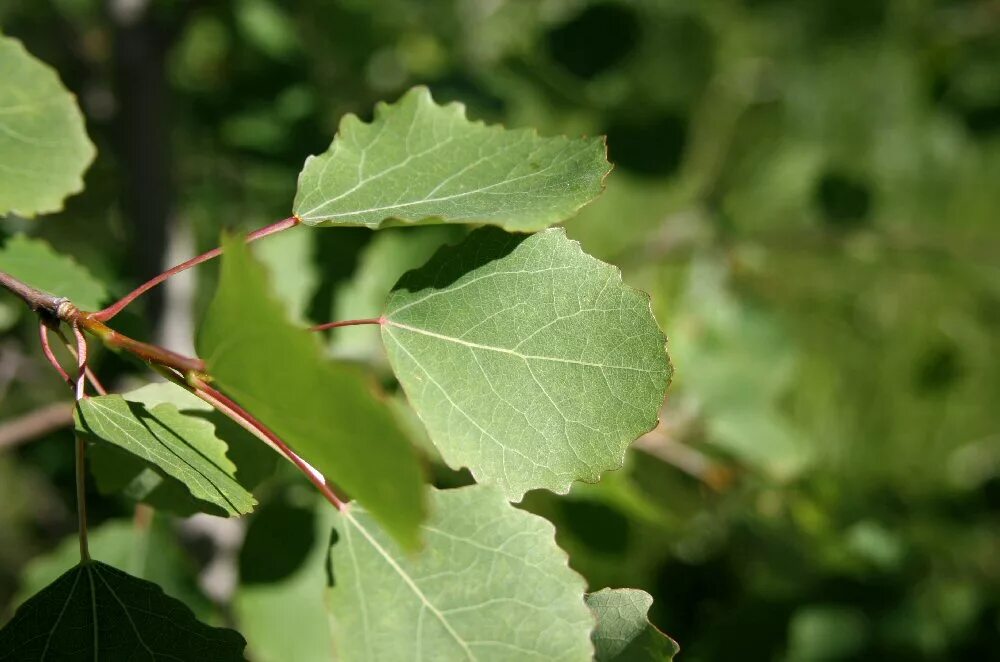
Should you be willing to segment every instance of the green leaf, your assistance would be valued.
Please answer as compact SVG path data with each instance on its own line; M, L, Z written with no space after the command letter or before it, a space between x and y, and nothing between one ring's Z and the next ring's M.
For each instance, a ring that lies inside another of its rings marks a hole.
M272 296L262 267L251 258L241 237L225 238L220 286L201 326L197 347L211 374L231 396L260 419L316 469L370 509L385 527L411 548L417 545L418 525L423 516L423 482L416 456L386 404L375 395L374 388L356 368L325 359L318 337L288 323L283 305Z
M595 662L662 662L672 660L680 649L674 641L654 627L648 620L647 613L654 600L648 593L635 589L603 589L586 596L586 600L597 619L597 626L592 635L595 647Z
M648 296L622 284L619 270L585 254L557 228L528 237L508 235L491 227L476 231L458 246L442 249L427 265L402 277L388 299L382 333L390 363L444 459L453 468L467 466L479 482L501 485L508 497L517 501L529 489L544 488L565 494L573 480L597 481L603 471L621 467L627 445L655 426L671 372L664 339L650 311Z
M376 234L360 255L357 268L353 277L339 288L336 295L333 318L340 320L375 317L379 314L392 287L405 272L418 267L429 259L440 246L449 241L461 239L463 227L455 226L425 226L419 227L390 229ZM385 366L385 359L378 334L363 326L336 328L331 332L333 353L340 357Z
M427 545L418 556L406 555L379 529L368 513L358 507L337 515L335 530L338 537L330 552L334 583L329 599L337 651L345 662L359 661L370 662L420 659L447 662L451 660L503 660L590 661L593 648L589 637L595 621L583 602L584 580L567 566L567 556L555 545L553 525L541 518L512 507L498 489L486 486L475 486L431 493L431 517L423 529Z
M269 271L273 288L278 298L284 301L291 318L298 322L304 319L306 310L320 280L320 275L313 260L317 235L302 230L301 232L282 232L270 237L267 241L257 242L251 248L254 255L266 266Z
M236 466L226 457L226 445L215 436L214 426L204 420L183 414L172 404L160 404L150 409L141 404L127 401L119 394L84 399L78 403L76 414L77 429L88 436L119 447L183 484L192 496L215 506L224 513L233 516L249 513L257 502L235 479Z
M29 54L17 39L0 36L0 116L0 216L12 212L27 217L61 210L65 197L83 190L82 175L93 160L96 152L86 133L83 118L72 94L63 87L55 71Z
M541 138L531 129L510 130L467 120L462 104L436 105L426 87L414 87L395 104L377 104L374 121L366 124L353 114L345 115L330 149L322 155L308 157L299 178L293 213L306 224L317 226L355 225L376 228L389 224L426 223L489 223L512 230L535 231L567 218L600 193L609 170L603 138Z
M110 520L89 529L89 547L91 555L136 577L158 584L169 594L176 597L195 612L196 616L203 617L211 613L211 604L197 587L197 566L180 546L167 518L154 515L148 526L138 526L134 520ZM78 538L75 533L65 538L51 553L33 558L21 573L19 592L14 601L14 605L22 603L54 581L80 559Z
M167 659L188 662L243 660L245 642L240 634L232 630L210 627L197 621L186 606L164 594L158 585L136 578L101 562L87 562L76 566L21 606L11 621L0 632L0 662L103 660L153 661Z
M108 296L103 284L92 276L89 271L70 257L59 254L44 240L30 238L22 233L9 238L0 251L0 269L37 289L70 299L81 310L97 310ZM3 179L0 175L0 188Z

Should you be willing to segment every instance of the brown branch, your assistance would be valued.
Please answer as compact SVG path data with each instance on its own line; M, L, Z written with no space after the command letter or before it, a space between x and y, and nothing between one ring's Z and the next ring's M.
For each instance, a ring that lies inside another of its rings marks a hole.
M56 430L73 425L73 403L61 402L42 407L0 425L0 449L12 448L24 443L34 440Z

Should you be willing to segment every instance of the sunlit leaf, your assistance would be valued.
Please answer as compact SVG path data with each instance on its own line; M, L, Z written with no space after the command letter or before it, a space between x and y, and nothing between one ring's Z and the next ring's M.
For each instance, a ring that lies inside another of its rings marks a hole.
M263 268L251 258L241 238L226 238L219 288L200 329L198 346L212 376L235 399L268 426L321 473L368 507L392 533L409 546L416 545L417 527L423 514L422 479L416 456L386 404L376 397L373 386L353 367L325 359L318 337L288 323L283 305L272 296Z
M382 333L393 369L447 463L455 469L466 465L479 481L501 485L510 499L519 499L526 490L543 487L564 494L574 480L596 481L603 471L620 467L628 444L655 426L671 371L662 335L650 311L648 296L622 284L619 270L587 255L558 228L527 237L488 228L473 233L462 244L440 251L428 264L403 276L388 299Z
M73 258L59 254L44 240L31 238L21 233L9 238L0 250L0 270L40 290L69 299L82 310L97 310L107 297L107 290L87 269L76 262ZM3 179L0 175L0 188Z
M226 457L226 445L215 436L214 426L204 420L183 414L173 404L162 404L149 409L142 404L126 401L121 395L109 395L80 400L76 413L77 429L89 437L114 445L150 464L184 485L193 497L210 503L230 515L246 514L253 509L256 500L235 479L236 466Z
M432 493L430 521L423 527L426 546L416 557L400 550L361 507L338 515L335 526L338 538L330 550L334 584L329 597L337 652L345 662L370 662L424 659L439 662L481 660L589 661L593 651L589 636L595 622L583 601L584 581L568 567L566 555L554 543L554 529L546 520L510 506L501 491L483 485Z
M120 660L141 661L172 660L190 662L243 660L244 640L236 631L206 626L197 621L186 606L165 594L157 585L134 577L105 564L91 561L76 566L21 606L11 621L0 632L0 662L52 662L84 660Z
M82 175L94 158L95 150L86 133L82 116L74 98L62 85L55 71L29 54L18 40L0 35L0 134L0 216L12 212L25 216L62 210L65 197L83 190Z
M603 589L585 596L587 603L597 618L597 625L592 636L595 644L595 662L664 662L672 659L680 650L674 641L654 627L648 620L647 613L654 600L648 593L635 589Z
M310 226L356 225L377 228L387 224L410 223L489 223L513 230L538 230L565 219L600 193L609 168L603 138L541 138L532 130L510 130L467 120L462 104L436 105L426 87L416 87L394 104L378 104L373 122L366 124L354 115L345 115L333 144L325 154L308 157L300 175L293 213Z

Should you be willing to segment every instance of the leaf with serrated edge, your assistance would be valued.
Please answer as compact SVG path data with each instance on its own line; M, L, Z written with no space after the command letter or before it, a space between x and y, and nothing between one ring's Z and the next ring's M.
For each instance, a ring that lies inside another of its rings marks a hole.
M180 662L217 662L242 661L245 642L240 634L233 630L211 627L197 621L189 609L180 602L166 595L158 585L137 578L100 562L85 562L70 570L22 605L11 620L0 632L0 662L74 662L80 660L126 660L135 661L176 660Z
M394 104L377 104L373 123L365 123L353 114L346 115L330 148L324 154L308 157L299 178L293 213L306 224L317 226L355 225L378 228L387 224L426 223L487 223L518 231L538 230L565 219L600 193L609 170L603 138L540 137L531 129L510 130L467 120L463 104L436 105L426 87L415 87Z
M235 479L236 466L226 457L226 444L216 437L214 427L206 421L182 413L172 404L162 404L149 409L141 404L127 401L119 394L84 399L79 402L76 413L77 429L84 434L114 445L157 467L169 476L184 484L193 497L215 505L231 516L245 514L253 509L256 500Z
M318 336L288 322L284 305L271 294L263 267L250 257L243 237L223 237L224 250L219 288L199 330L198 347L211 375L225 391L283 439L297 453L330 480L370 509L397 538L412 548L417 546L418 525L423 516L423 477L415 453L386 404L377 397L373 386L356 367L326 359Z
M0 35L0 133L0 216L12 212L25 216L60 211L65 197L83 190L82 175L94 158L96 151L86 134L83 118L72 94L64 88L54 70L29 54L18 40Z
M44 240L31 238L21 233L9 238L0 251L0 269L35 288L70 300L81 310L97 310L107 297L106 288L87 269L68 256L59 254Z
M455 469L466 465L479 482L501 485L508 497L517 501L527 489L545 488L564 494L574 480L597 481L603 471L621 467L627 445L655 426L671 371L663 337L650 310L648 296L623 284L618 270L587 255L558 228L525 237L483 227L457 246L442 249L428 264L402 277L388 299L381 332L392 367L446 462Z
M498 489L486 486L474 486L431 493L431 517L423 528L426 546L417 557L402 552L359 507L338 515L335 526L338 538L330 550L334 584L329 599L337 651L344 662L399 662L404 660L465 661L535 660L549 662L590 661L593 649L589 636L595 621L583 602L584 580L568 567L566 554L555 545L553 526L543 518L512 507Z
M592 635L595 646L595 662L668 662L679 652L679 647L672 639L658 630L649 622L647 614L654 600L649 594L637 589L603 589L587 595L586 600L597 619L597 626Z

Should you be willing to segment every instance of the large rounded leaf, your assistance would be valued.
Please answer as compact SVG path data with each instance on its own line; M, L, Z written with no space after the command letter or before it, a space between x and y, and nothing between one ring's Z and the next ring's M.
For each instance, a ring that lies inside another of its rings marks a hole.
M510 499L519 499L527 489L544 488L565 494L573 480L597 481L603 471L620 467L628 444L655 426L670 374L664 338L651 314L648 296L623 284L618 270L583 253L578 243L567 239L562 229L553 229L528 237L485 228L475 232L459 245L443 249L425 266L404 276L389 296L381 333L394 371L447 463L456 468L467 465L478 481L500 485Z

